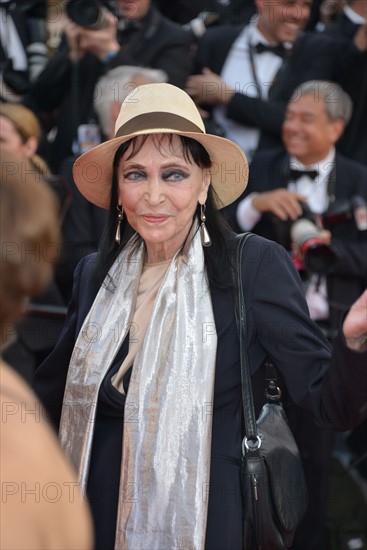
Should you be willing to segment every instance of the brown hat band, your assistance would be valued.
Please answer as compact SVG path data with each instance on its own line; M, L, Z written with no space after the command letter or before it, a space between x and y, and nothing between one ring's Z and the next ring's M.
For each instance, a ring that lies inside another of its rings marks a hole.
M152 112L135 116L121 126L116 133L114 137L120 137L138 132L156 128L156 129L161 128L171 129L176 132L197 132L202 134L205 132L195 124L183 117L172 113L162 112Z

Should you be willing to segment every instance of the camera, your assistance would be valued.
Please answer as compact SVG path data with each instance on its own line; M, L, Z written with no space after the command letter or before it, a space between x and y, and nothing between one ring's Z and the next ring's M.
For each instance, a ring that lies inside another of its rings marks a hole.
M338 258L332 246L324 242L321 236L323 230L317 223L315 215L312 213L307 204L301 203L302 213L298 219L294 221L290 220L284 221L273 214L268 215L271 221L272 233L272 238L288 250L292 250L296 264L300 263L298 269L305 269L311 272L322 274L326 274L336 262Z
M95 0L69 0L66 6L66 11L69 18L78 25L86 29L93 30L99 30L106 26L106 16L108 12L114 13L114 8L111 2Z
M338 259L337 255L332 246L324 242L321 236L322 230L316 224L311 213L308 209L303 208L303 216L291 224L290 231L291 240L301 257L306 270L314 273L325 274L334 266Z

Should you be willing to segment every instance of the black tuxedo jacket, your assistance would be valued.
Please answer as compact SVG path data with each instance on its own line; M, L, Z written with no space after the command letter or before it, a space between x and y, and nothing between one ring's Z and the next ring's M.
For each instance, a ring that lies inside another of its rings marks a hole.
M348 308L367 286L367 231L359 231L353 221L332 226L332 242L337 251L339 260L327 277L328 293L330 300L338 303L342 309L331 307L330 312L333 326L338 324L343 310ZM239 200L252 192L261 192L273 190L280 187L287 188L289 179L289 157L283 148L264 151L259 151L254 158L250 168L249 184L244 195ZM361 164L336 153L333 189L335 200L350 199L355 196L362 196L367 202L367 168ZM273 217L265 214L253 229L254 232L267 238L277 240L276 236L280 225L284 226L286 222L277 221L275 226ZM233 221L238 202L228 208L227 214Z
M343 41L347 39L352 40L354 36L360 25L354 23L343 13L333 22L327 25L325 29L325 34L333 37L338 40L342 40Z
M353 40L359 26L350 21L343 13L335 22L326 28L325 33L339 41L346 48L353 48L354 54L343 66L340 76L340 83L345 91L349 94L353 102L353 112L351 120L347 126L337 146L340 151L347 156L367 165L367 131L365 122L367 119L367 51L360 51L355 48L353 44Z
M341 63L346 54L338 43L331 38L324 35L311 33L302 33L295 43L290 57L284 61L269 92L269 99L253 98L240 93L235 93L227 106L227 117L245 125L257 127L262 131L258 149L282 145L280 134L286 106L295 88L305 81L319 79L337 81L339 74ZM196 72L201 72L202 67L207 67L217 74L220 74L229 52L233 43L243 29L243 26L225 26L208 30L200 41L196 58Z

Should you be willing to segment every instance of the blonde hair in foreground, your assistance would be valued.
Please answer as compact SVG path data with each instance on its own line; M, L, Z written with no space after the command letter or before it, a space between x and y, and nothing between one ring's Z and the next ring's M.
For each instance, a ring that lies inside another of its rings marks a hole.
M33 169L30 163L16 159L8 153L2 151L1 160L0 206L0 228L1 250L0 275L0 318L1 344L4 344L5 324L17 320L23 312L27 297L38 293L50 282L52 275L52 265L58 255L60 243L60 234L57 219L57 208L55 198L51 190L38 172Z

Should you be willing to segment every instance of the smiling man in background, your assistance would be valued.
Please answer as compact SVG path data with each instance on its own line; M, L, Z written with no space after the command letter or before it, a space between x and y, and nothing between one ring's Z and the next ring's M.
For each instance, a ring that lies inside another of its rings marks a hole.
M250 160L257 149L281 145L281 128L287 103L296 87L305 81L317 79L337 81L341 66L348 52L342 52L340 45L331 38L321 34L302 32L311 13L312 0L279 0L275 2L256 0L258 14L245 27L232 25L208 29L199 44L196 60L196 73L187 80L186 89L198 104L211 112L214 129L240 145Z

